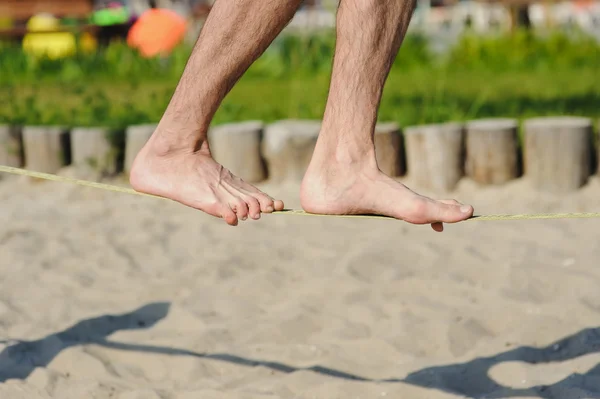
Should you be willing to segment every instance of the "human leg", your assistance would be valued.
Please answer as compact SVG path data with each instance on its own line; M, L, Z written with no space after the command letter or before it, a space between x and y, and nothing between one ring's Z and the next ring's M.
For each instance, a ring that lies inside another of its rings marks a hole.
M330 89L321 131L313 157L302 184L301 193L301 204L307 212L323 214L355 214L374 213L393 217L417 224L431 224L436 231L442 231L444 223L452 223L464 220L472 216L473 208L451 200L438 201L419 195L400 183L382 173L377 167L373 136L384 85L395 57L404 38L415 5L414 0L341 0L337 18L337 40Z
M301 0L218 0L212 8L172 98L154 133L135 159L130 176L130 183L135 190L168 198L225 220L228 224L237 225L239 219L245 220L249 216L254 219L260 218L260 213L283 209L283 201L277 201L232 174L212 158L207 137L209 125L222 100L241 76L264 51L290 20L300 4Z

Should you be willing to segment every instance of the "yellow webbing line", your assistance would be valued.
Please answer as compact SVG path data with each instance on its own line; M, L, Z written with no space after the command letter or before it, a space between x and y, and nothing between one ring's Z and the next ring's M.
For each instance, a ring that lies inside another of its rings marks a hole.
M61 176L6 166L0 165L0 172L31 177L53 181L70 183L82 186L86 186L103 190L163 199L167 198L138 192L130 188L116 186L97 182L82 180ZM590 212L586 213L548 213L522 214L475 215L467 220L484 221L519 220L546 219L585 218L596 218L600 217L600 212ZM283 209L285 210L272 212L276 214L308 216L343 217L348 218L395 219L387 216L375 215L321 215L308 213L302 210L294 209Z

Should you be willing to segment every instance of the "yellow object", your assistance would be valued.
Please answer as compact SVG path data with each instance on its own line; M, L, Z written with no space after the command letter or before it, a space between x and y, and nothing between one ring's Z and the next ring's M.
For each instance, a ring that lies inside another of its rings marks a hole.
M11 28L13 26L13 22L12 19L8 18L9 17L0 16L0 28L5 29Z
M72 55L76 52L76 40L74 34L67 32L58 32L60 25L60 21L51 15L47 14L40 14L30 18L27 24L27 28L29 32L44 32L42 33L29 33L25 35L23 42L23 48L26 53L39 57L47 56L51 59L57 59Z
M0 165L0 172L60 182L66 182L75 184L109 191L118 192L166 200L170 200L163 197L138 192L130 188L122 187L101 183L77 179L61 176ZM530 214L496 215L475 215L466 221L495 221L518 220L549 219L584 218L600 218L600 212L594 212L592 213L552 213ZM275 214L307 216L315 216L351 218L384 219L396 220L395 218L379 215L324 215L308 213L302 210L286 209L285 210L272 212Z
M90 53L94 52L97 48L98 47L98 43L95 37L88 32L84 32L81 36L79 42L79 46L82 51L83 52Z

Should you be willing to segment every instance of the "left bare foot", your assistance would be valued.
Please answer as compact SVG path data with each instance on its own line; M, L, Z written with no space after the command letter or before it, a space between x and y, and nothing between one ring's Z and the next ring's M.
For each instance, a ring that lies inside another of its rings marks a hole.
M164 197L205 212L213 216L223 218L229 225L236 226L240 220L246 220L248 216L253 219L260 219L261 214L283 209L284 205L282 201L276 200L236 176L213 159L208 148L208 142L204 141L199 151L184 150L167 150L168 146L160 146L161 137L157 135L150 139L136 157L130 175L130 183L136 191Z

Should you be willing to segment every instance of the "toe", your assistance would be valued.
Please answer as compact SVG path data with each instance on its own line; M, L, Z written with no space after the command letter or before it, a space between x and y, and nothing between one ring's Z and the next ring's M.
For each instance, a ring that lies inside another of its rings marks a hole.
M267 194L261 191L257 188L245 182L241 190L245 193L252 196L257 199L260 205L261 212L265 213L269 213L275 211L280 211L284 209L284 205L282 201L274 199Z
M455 223L467 219L472 216L473 212L472 207L453 203L452 200L440 201L432 200L424 197L416 198L412 205L412 210L406 219L407 221L418 224L437 223ZM440 226L439 225L433 228L435 229Z
M444 226L442 222L436 222L431 224L432 229L437 232L443 232L444 230ZM453 199L448 199L444 200L439 200L438 202L448 205L450 205L459 206L463 204Z
M270 213L274 211L274 200L269 196L263 193L257 193L252 196L259 204L261 212L267 213Z
M280 211L284 209L284 205L283 201L279 200L274 200L274 208L276 211Z
M444 228L443 223L439 222L435 222L437 223L432 223L431 226L432 227L434 231L439 232L443 232Z
M239 197L234 197L230 202L231 209L236 213L238 218L242 220L246 220L248 216L249 211L247 203Z
M226 223L232 226L237 226L238 222L238 218L236 214L230 207L225 205L226 206L223 206L220 213L222 218L224 219Z
M463 205L463 204L454 199L445 199L443 200L439 200L437 201L448 205Z
M473 208L467 205L463 205L454 200L446 200L442 201L430 201L428 207L430 210L428 213L431 219L436 222L453 223L467 219L473 215Z
M262 207L258 200L255 197L251 196L246 196L245 199L249 212L250 217L256 220L260 218L261 211Z

